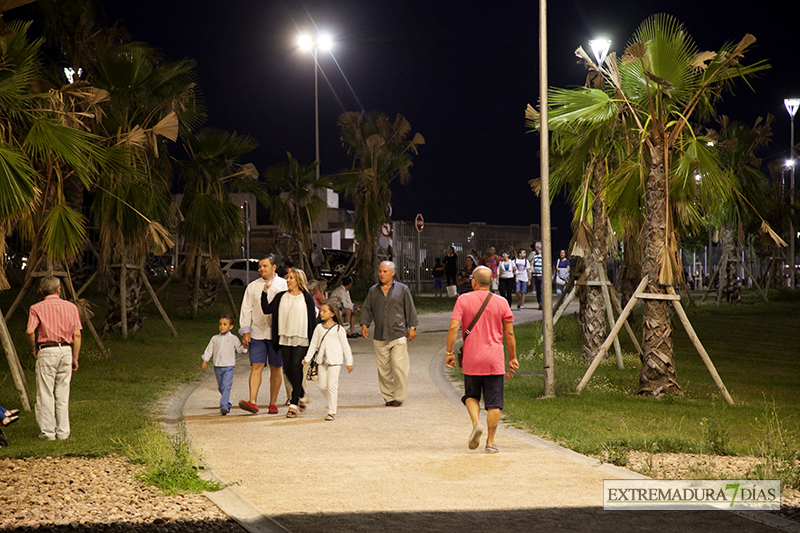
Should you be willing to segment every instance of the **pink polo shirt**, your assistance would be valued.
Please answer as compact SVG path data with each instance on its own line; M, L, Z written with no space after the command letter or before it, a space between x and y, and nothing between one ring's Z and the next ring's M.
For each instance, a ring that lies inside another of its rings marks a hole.
M503 342L504 322L513 322L513 314L506 299L494 294L465 342L464 349L463 366L462 370L464 374L473 375L499 375L505 373L505 360ZM479 290L459 295L453 310L452 319L461 322L462 336L465 329L467 329L483 303L487 295L487 291Z
M37 344L52 343L72 344L74 331L82 329L78 308L71 302L61 299L57 293L45 297L43 301L31 306L27 327L37 331Z

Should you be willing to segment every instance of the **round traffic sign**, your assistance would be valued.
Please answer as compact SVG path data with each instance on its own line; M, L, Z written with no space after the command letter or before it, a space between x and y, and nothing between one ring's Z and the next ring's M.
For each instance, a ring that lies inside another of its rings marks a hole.
M392 235L392 227L390 223L383 223L381 226L381 233L384 237L388 237Z
M424 219L422 215L423 214L417 214L417 215L415 219L415 226L418 232L422 232L424 225Z

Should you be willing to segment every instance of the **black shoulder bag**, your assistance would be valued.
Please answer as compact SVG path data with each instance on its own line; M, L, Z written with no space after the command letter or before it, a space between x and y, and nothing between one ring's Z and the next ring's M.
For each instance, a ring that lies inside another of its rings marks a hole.
M467 338L485 309L492 295L490 290L488 294L479 310L468 327L464 332L464 336L462 345L459 349L457 355L458 365L463 368L463 349Z

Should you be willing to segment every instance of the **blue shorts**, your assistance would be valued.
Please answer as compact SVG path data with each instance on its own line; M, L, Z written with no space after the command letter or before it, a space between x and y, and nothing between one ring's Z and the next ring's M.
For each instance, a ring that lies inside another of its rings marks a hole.
M464 404L467 398L473 398L480 402L482 391L484 400L484 405L485 409L496 408L502 410L504 406L504 375L468 375L464 374L464 381L465 393L461 400Z
M443 289L443 278L434 278L433 280L434 282L434 286L433 284L434 289Z
M516 284L516 292L527 293L528 282L526 281L517 281Z
M248 347L250 364L268 364L274 367L282 367L283 365L282 356L280 351L275 351L270 340L252 339Z

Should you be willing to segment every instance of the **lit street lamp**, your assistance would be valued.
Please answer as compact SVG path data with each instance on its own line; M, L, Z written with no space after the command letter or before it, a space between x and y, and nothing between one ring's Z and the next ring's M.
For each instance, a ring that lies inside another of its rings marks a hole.
M790 191L790 197L789 195L790 204L794 204L795 172L794 125L794 118L800 104L800 99L796 98L784 99L784 103L791 120L790 157L791 162ZM795 233L793 220L790 219L790 238L789 245L790 267L790 288L796 287L795 280Z
M315 153L316 161L320 161L319 134L319 112L318 77L319 68L318 57L318 50L330 50L332 46L332 38L327 34L317 34L316 40L307 34L303 33L298 37L298 43L301 49L311 51L314 61L315 108ZM317 163L316 172L316 178L320 179L320 165Z
M602 68L604 62L609 52L612 41L607 39L597 39L593 40L589 40L589 44L597 61L597 66Z

